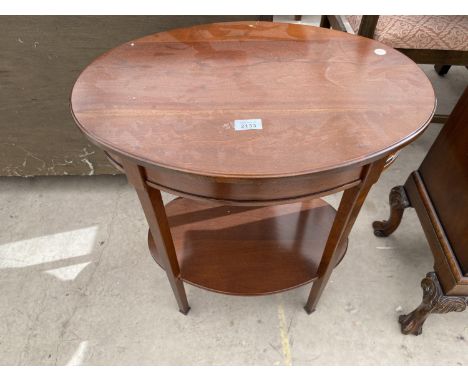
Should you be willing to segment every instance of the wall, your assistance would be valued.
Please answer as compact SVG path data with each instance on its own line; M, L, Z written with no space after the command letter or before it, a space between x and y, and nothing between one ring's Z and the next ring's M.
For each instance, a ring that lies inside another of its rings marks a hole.
M113 174L117 172L108 162L102 152L87 141L75 125L69 110L69 96L74 82L81 71L96 57L112 47L141 36L174 28L213 22L257 19L257 16L0 16L0 176L73 175Z

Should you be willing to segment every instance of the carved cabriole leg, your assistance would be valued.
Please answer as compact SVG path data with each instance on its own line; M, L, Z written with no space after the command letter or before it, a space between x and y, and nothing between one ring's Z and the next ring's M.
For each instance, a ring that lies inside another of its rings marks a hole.
M389 196L390 212L390 216L388 220L378 221L373 221L374 234L379 237L384 237L388 236L394 232L398 227L401 221L403 215L404 209L410 207L410 203L405 190L404 186L395 186L390 192Z
M325 246L322 258L317 272L318 278L314 281L306 304L304 308L309 315L314 311L322 293L329 279L338 259L338 249L342 241L347 239L349 234L368 193L373 184L377 181L384 168L386 161L386 157L369 165L364 168L360 184L352 188L345 190L340 202L338 210Z
M133 163L128 162L124 162L123 165L125 172L129 181L135 188L146 217L156 248L176 299L181 313L187 314L190 309L187 299L182 279L180 277L180 271L170 229L160 191L154 188L148 187L145 181L144 169Z
M432 313L461 312L465 310L468 304L468 297L456 296L446 296L443 292L435 272L429 272L422 281L421 284L423 291L423 299L421 305L412 312L406 315L402 315L398 318L401 325L401 332L404 334L411 334L418 335L422 333L422 327L427 317Z

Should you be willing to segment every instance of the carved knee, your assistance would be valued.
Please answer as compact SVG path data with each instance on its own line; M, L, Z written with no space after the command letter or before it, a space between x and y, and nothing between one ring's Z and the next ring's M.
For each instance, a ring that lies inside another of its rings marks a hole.
M410 206L410 203L405 190L404 186L395 186L390 192L389 196L390 212L390 216L388 220L378 221L373 222L374 234L379 237L384 237L388 236L395 231L398 227L401 221L403 215L404 209Z

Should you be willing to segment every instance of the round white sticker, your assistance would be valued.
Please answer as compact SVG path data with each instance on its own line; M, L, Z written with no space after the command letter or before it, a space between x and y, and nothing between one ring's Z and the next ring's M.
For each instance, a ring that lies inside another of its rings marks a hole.
M381 56L386 54L386 50L382 49L375 49L374 52L376 55L380 55Z

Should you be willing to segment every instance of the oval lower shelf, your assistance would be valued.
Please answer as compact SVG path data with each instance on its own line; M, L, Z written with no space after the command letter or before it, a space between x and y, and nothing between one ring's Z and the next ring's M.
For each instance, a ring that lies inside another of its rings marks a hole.
M166 205L166 210L181 271L181 279L196 286L216 292L235 295L262 295L280 292L307 284L315 279L326 241L336 213L334 208L320 198L298 203L261 207L216 206L184 198L177 198ZM148 233L148 242L151 254L158 264L163 267L151 234ZM347 240L339 247L340 261L344 257L347 246Z

